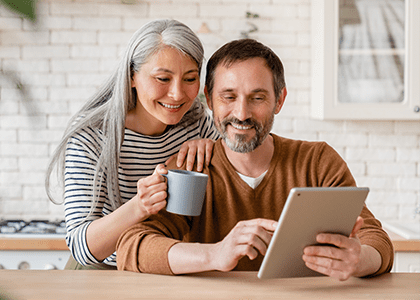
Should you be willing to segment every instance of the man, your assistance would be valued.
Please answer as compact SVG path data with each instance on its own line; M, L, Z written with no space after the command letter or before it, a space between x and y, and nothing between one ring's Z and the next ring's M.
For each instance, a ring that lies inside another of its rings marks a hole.
M246 39L228 43L218 50L208 61L205 92L209 108L213 111L216 127L223 137L215 143L211 164L203 171L209 175L205 201L201 217L185 217L162 211L145 222L137 224L123 233L117 244L117 269L162 274L178 274L216 270L222 271L239 270L258 270L268 246L287 197L291 188L309 186L356 186L355 182L346 164L336 152L325 143L290 140L270 133L275 115L280 112L287 94L282 63L272 50L254 40ZM343 280L353 276L359 277L380 274L391 270L393 259L393 251L391 242L381 226L365 206L350 237L334 234L318 234L317 242L332 244L337 247L318 246L306 247L302 258L308 267L321 273Z

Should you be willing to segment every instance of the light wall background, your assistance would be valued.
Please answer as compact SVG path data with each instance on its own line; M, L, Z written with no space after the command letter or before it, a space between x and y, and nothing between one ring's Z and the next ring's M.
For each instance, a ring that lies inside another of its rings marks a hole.
M169 0L136 1L102 0L81 1L59 0L43 0L38 2L37 10L39 21L35 26L0 6L0 128L0 219L63 219L63 207L48 202L44 189L44 174L49 158L60 138L70 117L94 91L110 72L133 32L147 22L157 18L172 18L180 20L197 32L204 45L207 59L221 44L241 37L241 32L251 30L250 22L259 29L249 35L273 48L283 61L285 67L288 96L283 110L276 118L273 131L279 135L298 139L326 141L338 151L347 162L359 185L372 188L366 204L380 220L419 221L420 215L414 213L420 205L420 122L398 121L317 121L310 118L311 46L311 0ZM24 84L25 90L18 89L12 78L16 74ZM258 14L259 18L246 18L246 12ZM209 31L202 27L205 22ZM29 97L33 102L23 101Z

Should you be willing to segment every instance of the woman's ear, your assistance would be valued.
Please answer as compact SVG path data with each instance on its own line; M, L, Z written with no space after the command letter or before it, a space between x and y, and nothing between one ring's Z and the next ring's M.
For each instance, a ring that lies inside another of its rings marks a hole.
M208 93L207 87L205 85L204 92L206 99L207 105L210 110L213 110L212 106L212 102Z

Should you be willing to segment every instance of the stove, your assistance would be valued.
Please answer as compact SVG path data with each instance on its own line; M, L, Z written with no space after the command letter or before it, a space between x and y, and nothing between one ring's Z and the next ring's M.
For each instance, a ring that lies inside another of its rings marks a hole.
M21 220L0 220L0 235L33 235L40 234L57 235L57 236L61 235L65 236L66 232L65 221L60 221L38 220L27 221Z
M65 244L65 237L66 233L65 222L61 220L57 221L43 220L6 220L2 219L0 222L0 269L63 269L68 259L70 253Z

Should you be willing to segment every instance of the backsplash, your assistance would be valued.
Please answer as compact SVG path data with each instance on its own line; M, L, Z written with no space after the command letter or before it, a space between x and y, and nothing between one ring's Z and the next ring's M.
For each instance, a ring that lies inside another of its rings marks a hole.
M257 39L273 48L281 58L285 66L288 95L282 111L276 118L273 130L276 134L297 139L324 140L336 149L347 162L359 186L370 186L371 192L367 201L368 206L380 220L420 221L420 214L415 213L420 205L420 122L400 121L317 121L310 118L311 46L311 0L217 0L130 1L136 4L125 4L116 0L89 1L75 0L38 1L37 10L39 21L35 26L0 6L0 123L0 219L63 219L63 207L49 202L44 191L44 175L49 158L60 138L70 117L95 90L116 63L119 55L134 31L150 20L160 18L173 18L185 23L197 32L204 45L207 59L223 43L246 36ZM21 81L25 89L16 88L17 79Z

